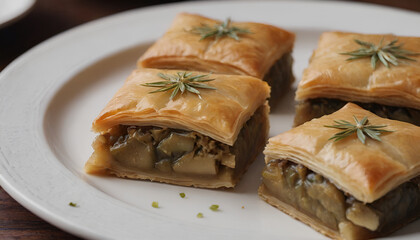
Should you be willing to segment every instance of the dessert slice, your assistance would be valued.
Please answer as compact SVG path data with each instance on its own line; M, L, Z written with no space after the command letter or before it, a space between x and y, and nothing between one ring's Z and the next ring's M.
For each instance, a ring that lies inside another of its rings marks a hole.
M366 109L382 117L408 122L420 126L420 55L415 53L420 51L420 37L403 37L392 35L381 35L335 32L326 32L321 35L318 46L310 60L310 64L304 72L296 93L296 99L299 103L296 110L295 122L296 126L317 117L332 113L344 106L348 102L353 102Z
M336 239L365 239L386 235L419 218L420 214L420 161L418 151L420 140L420 127L407 123L379 117L349 102L339 111L308 122L270 139L264 151L266 166L262 173L263 182L259 189L261 198L291 216L305 223L326 236Z
M182 13L177 15L168 31L150 47L138 61L138 67L143 68L176 69L192 70L225 74L247 75L263 79L271 86L271 95L270 106L285 92L289 89L294 79L292 71L292 59L291 54L295 38L294 34L271 25L248 22L230 22L229 19L223 22L194 14Z
M268 118L269 109L265 101L269 96L269 85L254 77L234 75L203 74L199 72L185 72L173 70L139 69L130 75L123 86L110 101L93 123L93 130L99 134L93 144L94 152L85 165L85 172L90 173L105 173L127 178L144 179L180 185L210 188L234 187L241 176L262 150L266 141L269 127Z

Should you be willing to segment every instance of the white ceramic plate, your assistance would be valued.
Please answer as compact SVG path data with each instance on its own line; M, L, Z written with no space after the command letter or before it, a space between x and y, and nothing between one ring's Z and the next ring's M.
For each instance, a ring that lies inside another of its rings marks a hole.
M0 28L7 25L12 22L18 19L28 12L34 4L36 0L0 0Z
M150 44L162 35L178 12L185 11L199 13L221 19L231 16L234 20L264 22L280 26L296 33L297 39L294 53L295 63L294 68L295 76L299 79L321 32L331 30L354 31L368 33L392 33L404 35L419 35L418 26L420 14L369 5L352 4L340 2L312 2L191 2L153 7L130 11L89 23L59 35L37 46L16 60L0 74L0 178L2 187L24 206L47 221L65 230L82 237L106 239L254 239L323 239L324 237L303 224L289 217L260 200L256 193L260 180L259 174L263 166L262 155L251 167L235 190L210 190L189 188L156 183L86 175L82 169L92 150L90 145L95 136L90 130L92 121L135 66L136 60ZM293 117L293 92L271 114L271 135L290 129ZM393 235L398 239L419 239L420 220ZM222 211L212 212L207 208L212 204L219 204ZM151 207L152 201L158 201L162 208L156 209ZM75 202L80 206L75 208L69 206L68 202ZM187 193L185 200L178 197L180 192ZM203 219L195 218L198 212L205 214Z

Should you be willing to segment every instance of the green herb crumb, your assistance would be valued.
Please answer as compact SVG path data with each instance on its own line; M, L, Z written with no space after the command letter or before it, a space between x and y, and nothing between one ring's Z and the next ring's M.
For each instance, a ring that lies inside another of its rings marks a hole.
M199 212L197 215L197 218L203 218L203 213Z
M201 100L202 98L197 88L204 89L216 90L216 88L205 84L205 82L212 81L216 79L206 79L211 73L204 75L198 75L192 76L193 72L177 72L177 74L171 75L164 74L159 72L158 76L166 81L153 82L142 84L142 86L151 87L157 87L160 89L149 92L150 93L155 93L168 91L172 89L172 93L169 100L172 100L180 91L181 95L185 92L190 92L198 95Z
M152 203L152 207L155 208L159 208L159 206L158 202L154 201Z
M69 202L69 206L74 207L78 207L77 203Z
M179 193L179 194L181 198L185 198L186 194L184 193Z
M209 209L213 211L218 211L219 207L219 205L214 204L210 206Z

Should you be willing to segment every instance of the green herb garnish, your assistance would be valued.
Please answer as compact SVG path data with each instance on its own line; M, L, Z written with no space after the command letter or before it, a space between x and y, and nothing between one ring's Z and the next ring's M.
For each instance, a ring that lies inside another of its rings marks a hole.
M417 61L407 56L414 56L419 55L419 53L415 53L408 50L402 49L403 44L395 45L397 43L398 39L392 41L386 45L383 45L383 37L378 46L372 43L359 40L355 39L354 41L362 47L356 50L349 52L340 53L340 54L353 56L346 60L354 60L362 58L371 58L371 65L374 70L378 61L380 61L388 68L390 67L389 63L390 63L396 66L398 65L401 59L413 61Z
M200 93L197 89L198 88L215 90L215 88L202 83L212 81L216 79L205 79L211 74L203 75L198 75L192 76L192 72L176 72L178 73L173 75L160 73L157 75L161 78L167 81L154 82L142 84L142 86L153 87L159 87L159 89L148 93L154 93L168 91L173 89L170 99L171 100L177 95L179 91L183 94L186 90L192 93L197 94L200 99L202 99Z
M199 212L197 215L197 218L203 218L203 213Z
M214 204L210 206L209 209L213 211L218 211L219 207L219 205Z
M340 132L335 134L335 135L327 140L331 140L338 141L347 137L357 132L357 136L362 143L365 144L366 137L365 134L369 137L377 141L381 141L380 137L379 137L381 133L386 132L393 132L388 130L380 129L386 127L386 125L369 125L369 121L366 116L360 121L354 116L353 116L356 123L355 125L345 120L333 120L337 125L324 125L324 127L342 129L344 130Z
M158 202L154 201L152 203L152 207L155 208L159 208L159 206Z
M205 38L213 37L217 40L222 37L228 36L238 41L239 41L238 33L239 34L247 34L251 33L248 29L240 28L233 26L231 26L231 21L228 17L225 21L219 24L215 24L213 27L209 26L206 24L201 24L201 26L195 27L190 30L191 33L197 34L201 36L200 40L207 39Z
M184 193L179 193L179 194L181 198L185 198L186 194Z
M74 207L78 207L77 203L69 202L69 206Z

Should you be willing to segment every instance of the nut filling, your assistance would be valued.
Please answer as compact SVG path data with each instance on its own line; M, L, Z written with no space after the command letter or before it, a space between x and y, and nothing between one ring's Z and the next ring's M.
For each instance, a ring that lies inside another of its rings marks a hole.
M303 213L322 222L328 228L342 232L346 232L346 228L360 228L360 231L366 232L365 236L378 236L391 232L401 225L404 225L420 217L420 176L404 183L381 198L371 203L362 203L339 189L327 179L301 165L285 160L273 160L267 164L263 172L263 183L268 194L293 207Z
M222 185L217 187L225 186L232 187L249 165L262 150L268 128L267 107L262 105L243 126L234 145L230 146L196 132L175 129L155 127L124 126L120 125L113 128L109 133L98 136L93 145L95 151L91 158L102 158L106 154L109 163L106 172L123 177L131 177L136 173L140 173L147 177L134 177L134 178L147 179L164 182L186 185L201 186L200 180L206 181L211 179L220 180ZM120 173L124 171L126 175Z
M312 119L321 117L321 116L330 114L342 108L342 107L348 102L336 99L319 98L315 99L309 99L302 102L297 105L296 110L296 114L294 124L296 126L303 124L303 123ZM420 110L411 108L391 106L383 105L375 103L368 103L354 102L354 103L367 110L381 117L407 122L415 125L420 126Z

